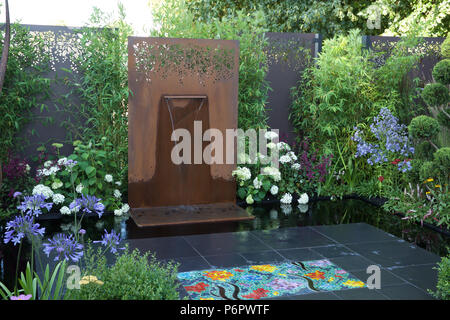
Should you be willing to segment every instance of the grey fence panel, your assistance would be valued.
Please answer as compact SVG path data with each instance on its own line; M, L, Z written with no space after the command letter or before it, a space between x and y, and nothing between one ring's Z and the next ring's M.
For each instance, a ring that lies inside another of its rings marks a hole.
M313 58L317 55L317 51L320 50L320 42L316 44L316 40L321 38L315 34L283 33L266 33L269 44L267 51L269 65L269 69L266 78L272 89L269 93L267 106L269 119L268 123L271 128L278 129L280 133L280 138L290 143L294 142L296 137L292 126L289 120L290 109L292 102L290 91L292 87L296 86L301 77L303 70L312 63Z

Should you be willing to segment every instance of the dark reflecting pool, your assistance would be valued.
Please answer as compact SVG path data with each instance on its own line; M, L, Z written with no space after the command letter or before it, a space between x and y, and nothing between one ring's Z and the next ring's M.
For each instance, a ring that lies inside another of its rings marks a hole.
M131 218L106 215L99 219L95 217L85 217L82 224L88 235L92 240L100 239L105 229L109 231L113 228L122 235L122 239L130 239L193 234L255 230L265 230L298 226L326 225L356 223L361 222L369 224L441 256L446 255L450 246L450 237L438 232L416 224L411 224L397 216L388 214L380 208L360 200L351 199L339 201L320 201L312 202L308 205L298 206L286 206L275 204L249 207L245 208L255 216L254 220L243 222L177 226L177 227L163 227L141 228L137 227ZM4 245L2 240L0 247L0 278L9 278L14 274L17 256L17 249L11 245ZM39 222L46 230L46 238L58 232L68 231L74 228L73 217L64 217L57 219L45 219Z

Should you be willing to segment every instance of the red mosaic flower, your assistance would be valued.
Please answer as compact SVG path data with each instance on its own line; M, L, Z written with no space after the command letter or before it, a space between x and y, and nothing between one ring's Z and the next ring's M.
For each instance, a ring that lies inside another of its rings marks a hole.
M263 297L267 297L267 293L270 291L262 288L257 288L259 289L253 290L253 293L246 295L241 296L245 298L255 299L259 299Z
M313 273L305 274L305 276L310 277L312 279L317 280L321 279L325 279L324 274L326 273L317 270Z
M209 286L209 285L202 282L200 282L193 286L185 286L186 291L194 291L198 293L199 293L205 290L205 288Z
M240 269L234 269L235 271L240 272L244 272L244 270Z

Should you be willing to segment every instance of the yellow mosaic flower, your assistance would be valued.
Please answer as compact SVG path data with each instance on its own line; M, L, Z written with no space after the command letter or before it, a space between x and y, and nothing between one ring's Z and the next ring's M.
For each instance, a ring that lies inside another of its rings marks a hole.
M343 284L348 286L351 287L363 287L365 286L364 282L360 281L348 280L344 283Z
M278 273L278 275L282 276L286 276L286 274Z
M224 281L232 276L233 276L233 274L227 271L223 271L215 270L213 271L205 272L205 276L210 278L213 280Z
M274 291L273 294L274 295L278 295L280 293L278 291Z
M277 268L277 267L270 265L254 265L256 266L251 266L251 269L259 271L268 272L272 272L276 270Z
M200 300L216 300L213 298L200 298Z
M328 282L330 282L334 281L334 277L330 277L328 280Z
M88 275L90 276L84 276L79 282L80 285L86 285L90 283L94 283L99 285L103 285L105 283L101 281L95 276Z

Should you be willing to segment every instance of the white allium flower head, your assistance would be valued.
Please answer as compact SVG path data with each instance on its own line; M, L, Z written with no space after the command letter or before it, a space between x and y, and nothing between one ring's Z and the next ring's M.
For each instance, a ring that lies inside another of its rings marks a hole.
M279 158L279 162L283 164L290 163L292 160L290 156L288 155L284 155Z
M299 163L295 163L291 165L292 169L297 170L299 170L301 166Z
M292 195L289 193L285 193L280 200L281 203L284 204L291 204L292 200Z

